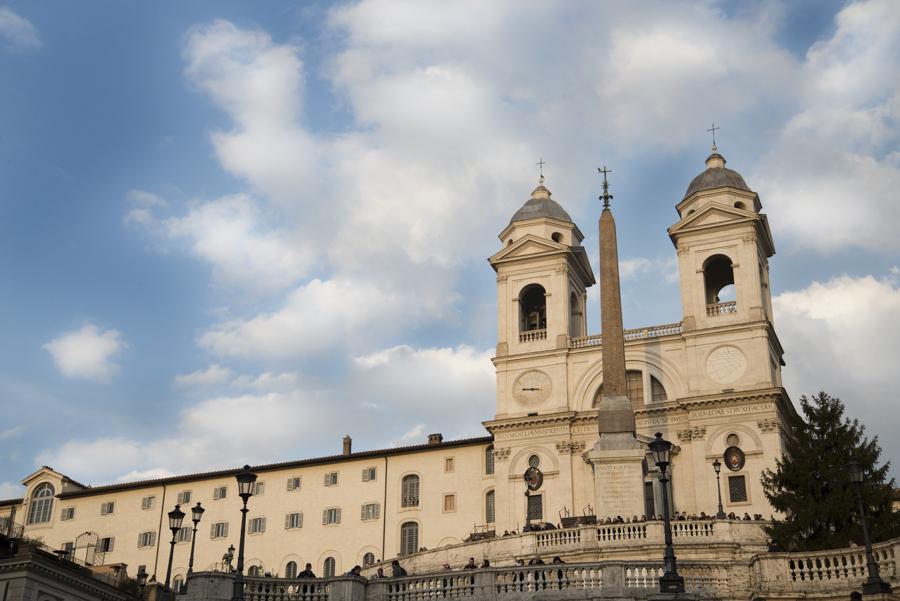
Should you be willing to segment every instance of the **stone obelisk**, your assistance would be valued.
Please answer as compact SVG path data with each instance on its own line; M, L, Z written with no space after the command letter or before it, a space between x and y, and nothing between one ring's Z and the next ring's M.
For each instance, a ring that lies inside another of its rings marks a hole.
M615 221L609 203L613 196L609 194L606 175L609 171L605 167L599 170L603 175L603 210L599 221L602 358L602 387L598 413L599 440L586 455L594 470L597 515L601 518L618 516L627 517L643 514L643 462L645 449L635 436L635 420L632 405L627 396L624 342Z

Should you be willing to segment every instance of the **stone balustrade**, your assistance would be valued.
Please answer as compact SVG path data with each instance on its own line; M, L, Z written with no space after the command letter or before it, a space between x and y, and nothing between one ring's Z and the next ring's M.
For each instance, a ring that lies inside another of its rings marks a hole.
M538 565L497 565L485 569L417 572L413 555L402 562L415 575L399 578L370 579L348 576L324 579L245 578L245 601L415 601L448 597L478 600L627 598L644 600L658 595L658 580L663 571L661 546L639 552L644 558L658 556L659 560L602 558L597 560ZM740 522L694 522L674 522L673 537L681 574L692 597L727 601L820 599L827 600L847 599L851 591L858 590L867 576L864 547L805 553L773 553L764 551L748 556L689 559L691 547L717 547L727 537L749 533ZM608 525L535 533L531 537L536 549L579 548L588 542L621 541L639 547L656 534L652 523ZM230 601L233 577L226 573L206 572L191 575L184 601ZM884 579L897 588L900 584L900 538L873 546ZM510 537L492 542L508 544Z
M737 311L736 301L729 301L720 303L712 304L707 305L706 310L707 316L715 316L736 313Z
M799 553L768 553L755 557L752 562L754 589L761 596L776 596L784 593L818 591L826 590L848 592L859 588L867 577L865 547L854 547L846 549ZM900 574L900 538L873 545L873 554L879 566L879 570L883 579L896 585Z
M631 329L624 330L624 340L629 341L646 339L672 335L679 335L683 331L681 322ZM583 337L571 338L569 342L569 348L583 348L602 345L602 335L592 335Z
M543 340L547 338L547 333L546 329L538 329L536 330L531 330L520 333L519 338L520 342L528 342L540 340Z

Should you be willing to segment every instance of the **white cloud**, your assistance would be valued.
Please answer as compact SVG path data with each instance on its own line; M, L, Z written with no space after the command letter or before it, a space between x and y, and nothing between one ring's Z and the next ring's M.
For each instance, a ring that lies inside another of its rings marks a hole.
M879 279L872 276L854 277L844 275L822 282L814 282L806 288L782 293L773 299L778 334L786 350L784 374L785 385L794 398L824 390L843 399L850 416L859 417L871 433L879 434L888 457L900 457L900 445L894 434L900 427L900 418L895 409L895 381L896 359L900 354L900 283L895 275Z
M315 280L297 289L290 295L282 308L277 311L258 315L252 319L224 322L203 334L198 341L201 346L221 356L254 357L277 357L315 354L330 349L377 338L388 333L403 321L416 319L417 309L409 304L411 300L381 290L370 284L343 280Z
M425 425L420 423L415 425L414 427L403 433L403 435L390 443L390 447L409 446L407 445L421 444L425 436Z
M149 192L136 189L132 189L126 195L126 200L131 207L125 215L124 222L127 225L137 224L149 227L153 227L157 225L157 220L153 212L154 209L168 207L167 201L159 195Z
M4 481L0 483L0 500L20 498L24 495L25 489L21 484L14 482Z
M265 372L256 376L243 374L232 380L231 385L236 388L250 388L265 391L288 390L297 387L301 380L300 374L296 372L287 372L279 373Z
M6 440L14 438L19 436L24 430L22 426L16 426L0 430L0 440Z
M837 15L835 35L815 44L809 51L798 77L803 107L787 121L768 156L757 166L755 179L772 216L772 227L790 244L831 252L850 247L861 247L880 252L900 250L900 237L896 236L900 221L900 204L896 200L896 191L900 185L900 164L896 150L900 137L900 64L895 60L900 53L900 12L891 0L851 3Z
M52 355L58 370L67 377L106 382L118 371L118 367L111 360L127 347L120 331L113 329L101 331L96 325L89 323L77 330L64 333L42 346Z
M219 385L224 383L231 378L231 370L216 364L212 364L203 370L199 370L186 374L179 375L175 377L174 382L177 386L188 387L206 387Z
M38 49L42 47L42 43L36 29L31 22L5 7L0 7L0 39L7 50L21 51Z

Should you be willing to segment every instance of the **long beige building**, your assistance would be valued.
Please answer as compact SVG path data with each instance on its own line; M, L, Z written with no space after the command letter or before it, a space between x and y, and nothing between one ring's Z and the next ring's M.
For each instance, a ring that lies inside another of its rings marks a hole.
M677 253L683 316L681 322L624 331L626 395L633 409L640 483L617 477L615 461L603 463L604 478L596 477L599 464L588 456L598 439L598 408L604 377L602 338L587 333L587 289L596 283L580 230L542 182L500 234L501 247L490 259L497 281L496 411L482 438L445 442L436 434L419 446L353 453L347 438L341 455L252 467L260 481L249 505L246 557L250 568L290 577L309 561L318 575L338 573L379 560L458 543L473 534L522 530L527 520L558 523L563 515L582 515L621 497L631 517L662 513L657 467L647 455L646 445L658 431L674 443L671 505L675 511L716 513L717 487L712 462L722 460L721 491L725 512L771 515L759 482L762 470L773 467L783 448L781 424L793 408L781 384L782 349L775 332L769 285L769 261L775 247L759 198L715 151L675 207L678 219L667 231ZM237 546L241 516L234 469L107 486L87 487L48 466L25 477L23 498L0 502L0 518L23 526L26 534L92 563L124 563L164 578L170 536L165 515L178 502L184 510L200 501L206 510L196 534L195 571L217 565L230 544ZM191 534L189 528L178 534L173 572L177 581L187 573Z

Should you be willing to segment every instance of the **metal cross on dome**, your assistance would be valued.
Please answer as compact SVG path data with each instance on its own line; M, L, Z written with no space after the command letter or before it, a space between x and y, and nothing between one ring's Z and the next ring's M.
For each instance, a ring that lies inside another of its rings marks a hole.
M714 122L711 127L705 131L713 133L712 134L712 140L713 142L712 149L714 152L718 150L717 149L715 138L715 131L721 129L721 128L717 126L716 126Z
M542 184L544 180L543 169L543 165L546 164L541 155L539 162L535 164L539 166L540 181Z
M607 174L612 172L612 170L608 170L605 165L601 168L598 168L598 172L603 175L603 194L600 198L603 202L603 207L608 209L609 205L609 201L613 199L613 195L608 193L608 187Z

